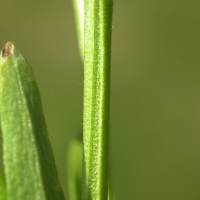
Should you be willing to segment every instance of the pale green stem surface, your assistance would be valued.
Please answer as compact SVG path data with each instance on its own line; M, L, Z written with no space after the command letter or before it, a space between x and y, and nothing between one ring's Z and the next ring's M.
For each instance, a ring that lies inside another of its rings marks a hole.
M39 91L31 68L25 59L12 43L9 42L5 44L0 56L0 109L3 138L3 153L7 195L7 200L63 200L64 198L60 185L51 147L48 137L46 124L42 109L42 106Z
M83 190L82 199L87 200L103 200L108 199L108 168L109 146L109 115L110 93L110 71L111 49L111 38L112 16L112 7L113 3L112 0L85 0L84 3L84 73L84 138L84 163L83 186Z

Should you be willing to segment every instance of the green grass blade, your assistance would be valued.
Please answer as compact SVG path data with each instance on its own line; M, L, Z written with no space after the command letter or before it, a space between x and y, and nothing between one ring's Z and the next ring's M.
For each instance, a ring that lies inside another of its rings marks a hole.
M70 200L79 200L81 199L82 189L82 167L83 167L82 163L83 159L82 160L83 154L83 143L82 134L80 135L82 136L75 139L73 139L70 143L68 157L68 180L69 194Z
M109 113L110 91L110 74L111 40L112 14L112 7L113 3L112 0L86 0L84 6L84 11L85 15L84 22L84 165L83 188L83 200L103 200L108 199L108 165L109 143Z
M8 200L63 200L64 198L59 182L55 164L51 147L48 137L46 124L42 109L42 106L39 92L34 75L29 65L21 54L12 43L9 42L5 44L0 56L0 109L3 138L3 152L4 160L7 195Z
M4 174L2 169L1 168L0 166L0 200L6 200L6 187Z

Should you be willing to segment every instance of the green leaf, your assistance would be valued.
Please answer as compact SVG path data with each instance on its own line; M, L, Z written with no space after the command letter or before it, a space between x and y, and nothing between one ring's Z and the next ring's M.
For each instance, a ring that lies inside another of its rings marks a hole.
M68 180L69 194L70 200L79 200L81 199L82 189L82 170L83 164L82 166L83 158L83 144L82 133L81 136L74 139L70 142L69 148L68 159Z
M83 188L83 200L103 200L108 199L108 168L109 146L109 115L110 93L110 71L111 49L111 40L112 18L112 8L113 4L112 0L88 0L84 2L84 129L84 165Z
M3 171L0 166L0 200L6 200L6 190L5 179Z
M12 43L9 42L5 44L0 56L0 110L3 135L3 155L4 159L7 196L8 200L63 200L64 198L60 185L51 147L48 137L46 124L42 109L42 106L39 92L36 81L30 66L21 54Z

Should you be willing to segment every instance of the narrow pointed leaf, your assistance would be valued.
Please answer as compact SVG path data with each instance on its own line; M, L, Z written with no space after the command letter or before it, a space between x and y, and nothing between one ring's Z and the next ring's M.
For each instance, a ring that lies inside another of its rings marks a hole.
M51 147L48 137L46 124L42 109L42 106L39 92L36 81L30 66L21 54L12 43L9 42L5 44L0 56L0 110L3 135L3 154L4 160L7 195L8 200L63 200L64 198L59 182L55 164Z

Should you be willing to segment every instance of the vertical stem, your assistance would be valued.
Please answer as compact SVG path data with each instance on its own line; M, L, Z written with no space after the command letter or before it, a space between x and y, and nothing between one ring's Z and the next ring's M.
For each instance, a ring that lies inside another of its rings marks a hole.
M110 71L111 49L111 37L112 15L112 0L85 0L84 8L85 12L84 27L84 129L84 165L83 188L83 198L88 200L93 199L104 200L108 198L108 166L109 144L109 113L110 91Z
M73 0L74 9L75 13L76 22L78 38L79 47L80 55L83 62L84 56L84 0Z
M72 200L79 200L81 199L82 189L82 170L83 144L82 134L81 132L81 137L78 137L72 140L70 143L68 157L68 179L69 195L69 199Z

